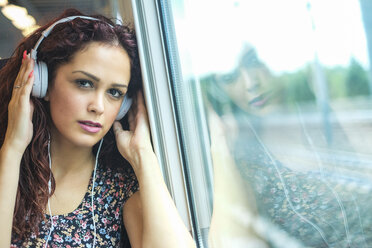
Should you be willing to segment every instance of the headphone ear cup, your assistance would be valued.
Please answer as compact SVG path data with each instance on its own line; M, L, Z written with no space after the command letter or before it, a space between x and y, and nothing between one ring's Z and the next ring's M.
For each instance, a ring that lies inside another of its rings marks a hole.
M47 66L44 62L40 61L38 62L36 62L34 66L34 78L35 78L33 87L32 92L32 94L34 97L41 98L45 97L47 91L48 85L48 71Z
M126 96L125 96L120 108L120 109L116 118L116 120L121 120L126 114L129 110L131 106L132 102L132 98L130 98Z

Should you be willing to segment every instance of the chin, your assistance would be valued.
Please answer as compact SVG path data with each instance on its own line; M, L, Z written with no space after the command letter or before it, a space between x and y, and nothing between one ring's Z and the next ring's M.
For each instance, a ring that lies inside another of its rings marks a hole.
M91 148L96 144L104 137L108 130L100 130L99 132L93 133L89 133L79 128L75 129L75 128L68 129L64 128L58 129L58 127L57 127L52 131L57 142L63 142L60 144L66 143L76 147L87 148Z
M77 146L79 147L83 147L87 148L89 147L91 148L101 140L103 136L101 135L77 135L73 137L71 137L71 142Z

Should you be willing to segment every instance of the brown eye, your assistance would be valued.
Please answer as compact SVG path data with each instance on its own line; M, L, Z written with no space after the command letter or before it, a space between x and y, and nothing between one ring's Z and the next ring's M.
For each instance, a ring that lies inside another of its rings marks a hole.
M113 88L114 89L109 89L108 92L111 96L117 99L120 99L124 94L123 92L117 89Z
M81 79L79 79L74 82L76 83L78 87L83 88L93 88L93 83L89 80Z

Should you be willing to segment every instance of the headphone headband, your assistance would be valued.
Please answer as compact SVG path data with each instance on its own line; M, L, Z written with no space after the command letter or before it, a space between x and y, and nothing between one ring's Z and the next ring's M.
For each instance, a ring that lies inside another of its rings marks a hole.
M37 57L37 50L39 46L43 40L45 38L48 36L55 26L61 23L63 23L71 21L77 18L92 20L101 21L100 19L95 18L87 16L68 16L70 17L66 17L59 20L54 23L42 32L41 36L40 37L36 43L33 49L31 49L31 59L32 57L35 61ZM111 24L107 23L109 26L113 28L113 27Z

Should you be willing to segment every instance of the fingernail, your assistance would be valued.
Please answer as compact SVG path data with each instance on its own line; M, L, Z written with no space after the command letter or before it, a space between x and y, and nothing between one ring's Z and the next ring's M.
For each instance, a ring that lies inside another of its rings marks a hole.
M32 77L34 71L32 70L29 75L28 78Z
M23 60L27 58L27 51L26 49L23 53Z

